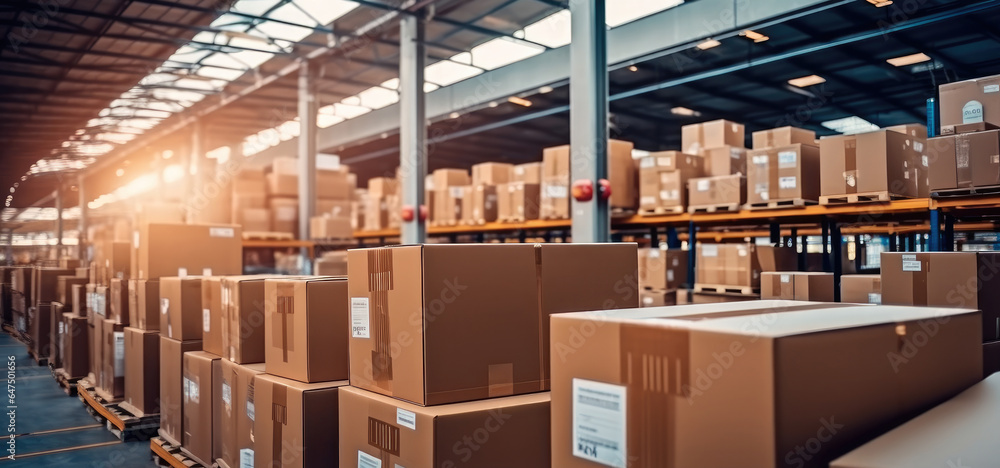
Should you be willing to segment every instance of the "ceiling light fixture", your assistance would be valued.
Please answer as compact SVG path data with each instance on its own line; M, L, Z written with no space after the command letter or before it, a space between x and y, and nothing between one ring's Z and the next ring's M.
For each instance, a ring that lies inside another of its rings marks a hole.
M911 65L918 63L929 61L931 60L931 57L923 53L918 53L909 55L887 59L888 63L894 66L899 67Z
M638 71L638 67L634 65L633 65L628 68L631 72L636 72Z
M540 88L539 87L538 93L541 94L545 94L549 93L553 91L553 88L550 86L544 86Z
M508 102L519 105L525 107L532 107L532 102L526 99L514 96L508 97Z
M802 77L788 80L788 83L793 86L800 88L802 88L819 84L826 82L824 78L817 75L810 75L808 76Z
M879 8L891 5L893 4L893 0L867 0L868 2L869 3Z
M740 35L756 43L763 42L769 40L769 36L767 36L758 32L748 29L740 33Z
M692 109L680 106L671 108L671 112L672 114L684 116L697 116L701 114L699 112Z
M696 45L696 48L702 50L707 50L712 48L717 47L722 44L718 40L712 39L708 39Z

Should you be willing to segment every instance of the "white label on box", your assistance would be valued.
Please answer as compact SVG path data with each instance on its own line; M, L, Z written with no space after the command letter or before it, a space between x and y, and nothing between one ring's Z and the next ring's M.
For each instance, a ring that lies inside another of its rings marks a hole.
M177 276L181 278L183 278L187 276L187 269L183 267L179 267Z
M993 155L990 160L992 164L1000 164L1000 155Z
M161 298L160 302L160 306L161 314L165 315L168 313L169 309L169 299L167 298Z
M167 334L168 337L173 337L172 330L172 324L168 323L167 328L168 333Z
M704 192L709 190L710 188L710 180L706 179L701 179L696 181L696 190L700 192Z
M200 399L200 391L198 382L194 381L190 381L189 388L189 400L195 403L199 403Z
M59 322L58 333L60 334L64 334L65 332L65 323L63 322Z
M549 198L568 198L568 187L561 185L546 185L546 196Z
M523 175L524 173L524 167L518 166L517 165L514 169L515 174L518 175Z
M748 251L745 246L740 246L737 250L738 256L743 257L747 256L748 255Z
M203 268L202 275L203 276L212 276L212 269L207 267L205 268Z
M653 304L653 298L648 296L643 298L643 304L648 306Z
M662 156L664 157L659 157L657 160L657 165L663 167L668 167L673 165L672 161L672 157L668 156Z
M351 311L352 333L352 338L370 338L370 321L369 298L365 297L351 297Z
M984 86L983 91L984 94L989 93L993 93L1000 92L1000 85L986 85L988 86Z
M651 258L659 258L660 256L660 249L656 248L653 248L649 250L648 257Z
M881 304L882 301L880 293L869 293L868 296L868 303L875 304Z
M779 168L795 167L797 163L797 152L793 151L783 151L778 153L778 164Z
M660 192L661 199L666 200L675 200L679 199L679 190L675 189L670 190L664 190Z
M672 269L668 269L666 272L667 281L669 282L673 282L674 280L674 272Z
M416 431L416 416L413 412L405 410L401 408L397 408L397 425L411 429Z
M364 452L359 450L358 453L358 457L357 468L382 468L382 461L379 459Z
M913 146L915 151L919 153L922 153L924 148L924 144L922 142L918 141L914 141Z
M656 199L655 197L647 196L643 196L645 197L641 197L641 204L646 205L652 205L656 203Z
M245 408L247 416L251 421L255 421L255 406L253 401L249 399L246 403L246 407Z
M113 332L114 348L114 377L123 377L125 374L124 364L125 344L124 332Z
M702 256L707 257L718 257L718 246L714 244L704 244L701 246L702 250Z
M655 166L656 162L655 158L648 157L640 160L640 168L651 168Z
M461 187L450 187L450 193L453 198L459 198L459 199L463 198L463 191Z
M752 159L752 163L756 165L766 166L768 163L768 156L766 155L759 156L761 155L757 156L753 156Z
M902 255L902 260L905 261L913 261L917 260L917 259L916 255L912 254L904 254L906 255Z
M210 324L211 320L210 315L210 309L206 308L203 311L203 333L210 333Z
M907 272L921 272L921 262L913 260L903 260L902 265L902 271Z
M190 390L190 386L191 382L188 378L184 377L182 380L182 396L185 400L189 398Z
M924 167L929 167L929 160L928 156L924 155L922 155L921 158L921 162Z
M133 232L133 240L134 248L139 248L140 246L140 234L138 230L137 230Z
M222 387L222 400L226 406L230 406L232 397L231 392L231 387L228 382L222 382L221 389Z
M797 184L797 177L780 177L779 180L779 189L792 189L796 188Z
M230 227L212 227L209 231L210 237L220 237L231 238L235 236L235 229Z
M240 450L240 468L254 468L254 450L247 448Z
M790 275L786 274L782 274L781 276L780 274L780 282L783 283L789 283L791 282L791 278Z
M983 122L983 105L978 101L973 100L965 104L962 110L963 124L978 123Z
M767 183L758 183L756 184L755 185L755 193L759 194L763 194L762 198L766 200L767 199L766 195L768 194L769 190L769 184Z
M572 438L571 442L574 456L616 468L623 468L627 467L626 436L626 387L574 378L572 390Z

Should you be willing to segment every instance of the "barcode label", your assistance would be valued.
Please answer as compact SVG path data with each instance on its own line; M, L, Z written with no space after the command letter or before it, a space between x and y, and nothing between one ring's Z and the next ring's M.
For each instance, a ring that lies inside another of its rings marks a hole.
M382 464L381 460L359 450L358 453L358 468L381 468Z
M875 304L881 304L882 301L880 293L869 293L868 296L868 303Z
M405 410L401 408L397 408L397 425L411 429L416 431L416 416L413 412Z
M370 325L369 299L366 297L353 297L351 301L352 338L370 338L369 323Z
M616 468L625 468L627 459L626 427L626 387L581 379L573 379L572 390L572 447L574 456Z

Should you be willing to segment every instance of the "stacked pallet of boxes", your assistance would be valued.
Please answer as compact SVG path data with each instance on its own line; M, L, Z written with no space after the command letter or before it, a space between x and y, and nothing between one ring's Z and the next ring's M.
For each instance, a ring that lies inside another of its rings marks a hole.
M748 151L747 184L747 205L750 209L795 206L818 203L820 192L820 151L813 131L792 127L782 127L753 133L753 149Z
M820 141L821 168L820 203L825 204L848 203L870 201L887 201L900 198L916 198L927 196L926 137L926 127L914 124L895 127L863 134L824 137Z
M688 251L679 249L668 249L665 244L658 247L638 249L638 262L640 297L640 306L645 307L663 306L677 304L677 290L683 287L687 283Z
M703 301L745 300L757 297L753 296L760 288L761 267L758 259L757 246L751 243L738 243L720 244L698 243L696 247L696 262L695 293L715 293L720 295L714 298L700 295L695 296L692 300L699 298Z
M256 169L244 168L235 174L232 184L232 223L243 226L243 232L249 233L258 232L272 232L271 223L272 214L267 202L268 185L263 168Z
M339 166L335 169L317 169L316 174L316 212L318 216L326 219L314 220L310 219L311 227L318 230L321 236L343 238L350 237L346 232L349 227L350 219L351 202L356 184L355 176L349 173L347 166ZM295 237L299 237L298 226L299 207L298 190L298 160L294 158L276 158L271 165L270 172L265 175L268 191L268 207L271 216L270 231L290 233Z
M2 317L2 324L9 327L13 325L12 297L11 280L13 267L4 266L0 266L0 317Z
M90 282L84 286L89 297L87 319L88 326L89 364L88 382L95 392L108 401L120 400L124 392L124 345L123 328L128 324L127 305L127 281L134 276L134 258L135 238L132 243L124 240L134 236L124 223L119 223L105 241L95 243L94 260L91 265Z
M757 245L756 250L761 272L760 287L761 299L796 300L802 301L833 302L835 298L834 274L822 271L822 254L799 253L795 248L766 245Z
M637 252L634 244L495 245L428 245L355 250L349 251L350 339L350 387L339 387L339 466L550 466L549 433L549 314L600 307L637 307L635 284ZM269 429L277 421L258 419L256 437L271 441ZM269 466L270 458L261 459L258 452L257 467ZM298 432L284 431L286 439ZM265 396L257 388L258 402ZM488 445L481 440L488 433Z
M540 219L570 219L571 149L569 145L544 149L543 153L541 191L541 202ZM613 139L609 140L607 152L608 178L611 188L610 209L621 212L634 211L638 206L638 186L636 165L632 155L633 143Z
M88 280L89 269L84 268L74 268L75 274L57 276L57 301L53 305L53 313L50 331L50 343L52 344L50 356L50 366L54 369L62 369L66 366L68 359L77 359L79 364L86 366L85 361L79 361L87 355L85 346L80 347L81 352L72 357L72 336L68 338L71 346L66 348L67 332L85 334L88 330L85 324L87 318L79 313L84 312L78 309L84 302L83 294ZM86 339L78 335L77 339ZM84 326L77 326L82 322ZM83 377L85 374L76 376Z
M463 190L462 224L469 225L480 225L498 221L498 186L509 183L513 180L514 172L514 165L505 163L488 162L472 166L471 186Z
M687 210L688 200L688 194L687 185L689 180L705 176L705 160L702 156L686 154L676 151L666 151L653 153L639 161L639 193L640 197L639 206L641 214L648 215L681 213Z
M497 217L499 222L507 222L518 223L539 218L541 201L542 163L535 162L513 166L511 179L510 183L502 183L497 186Z
M36 362L41 365L48 363L53 354L53 345L58 343L51 340L53 321L59 322L56 316L61 318L62 312L58 288L60 276L74 276L76 273L75 269L63 269L57 268L35 267L31 272L33 279L32 297L28 320L29 352Z
M13 267L10 273L11 277L11 303L12 317L14 328L18 334L26 335L28 330L28 310L32 293L33 279L31 267L23 266L19 267Z
M691 177L686 184L688 212L707 211L738 211L746 201L746 182L747 164L745 144L745 131L743 125L723 120L700 123L682 126L682 153L703 156L704 177Z
M399 186L397 178L377 177L369 180L366 196L363 204L364 214L363 228L367 231L375 231L389 229L392 224L392 220L398 217L398 209L394 213L391 208L399 205Z
M1000 192L1000 75L946 84L939 87L940 99L941 136L929 139L927 151L930 167L930 190L933 194L942 196Z
M466 193L472 194L471 190L466 190L471 185L471 180L467 170L446 168L433 171L432 176L435 212L431 217L431 225L442 226L454 226L463 220L463 206Z

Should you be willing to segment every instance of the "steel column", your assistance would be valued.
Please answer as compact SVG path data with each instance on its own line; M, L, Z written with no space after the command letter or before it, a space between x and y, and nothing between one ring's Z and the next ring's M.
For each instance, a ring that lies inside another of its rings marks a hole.
M687 267L688 287L689 291L693 291L696 280L695 272L696 266L697 240L696 238L697 228L694 221L690 221L688 231L688 263Z
M927 137L929 138L937 136L937 98L928 98L926 102L927 126L926 124L927 132Z
M64 220L63 216L64 207L61 180L57 185L55 192L55 206L57 214L56 225L57 249L60 256L62 255L64 228Z
M77 226L78 234L78 255L80 260L85 264L89 259L87 252L87 225L89 208L85 186L85 179L83 175L79 175L77 178L79 212L79 217Z
M801 251L798 255L798 267L799 271L807 271L807 254L808 236L801 236L800 241Z
M781 236L780 225L777 223L771 223L769 226L770 233L769 240L770 243L776 245L781 244Z
M677 229L672 226L667 228L667 247L670 249L681 249L681 243L677 233Z
M897 242L897 235L895 234L889 234L888 237L888 251L891 252L896 252L898 251Z
M929 243L928 250L932 252L936 252L941 250L940 245L940 230L941 226L940 219L941 212L937 209L932 209L930 212L930 224Z
M300 64L298 80L298 114L300 122L300 134L298 140L298 159L299 237L303 239L309 239L310 218L315 215L316 201L317 120L318 111L316 85L319 67L304 59ZM311 265L311 257L307 263Z
M605 20L605 0L578 0L570 3L572 38L570 46L571 66L570 77L571 180L586 180L594 184L594 197L589 201L571 200L572 236L574 242L582 243L595 242L607 242L610 237L610 213L607 199L603 199L599 193L599 181L608 178L607 156L608 146L608 81L607 58L607 28Z
M400 90L400 162L402 182L402 205L415 209L414 219L410 221L403 221L401 228L401 242L406 245L426 242L426 225L419 215L420 207L424 205L424 183L427 172L426 115L424 84L424 71L426 59L426 52L424 44L424 21L416 16L406 15L400 21L400 60L399 64Z
M660 244L659 239L659 234L657 226L651 226L649 234L650 236L650 246L653 248L658 248Z

